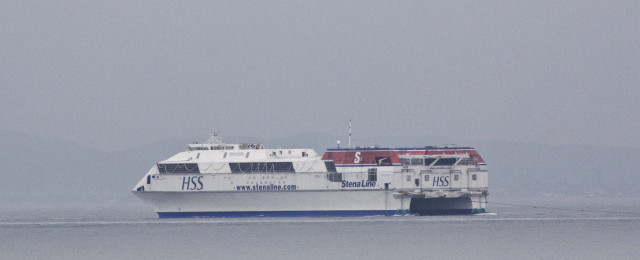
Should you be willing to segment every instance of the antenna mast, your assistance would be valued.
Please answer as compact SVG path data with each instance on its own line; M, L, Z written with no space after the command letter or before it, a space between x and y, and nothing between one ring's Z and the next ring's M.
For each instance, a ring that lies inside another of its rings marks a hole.
M351 146L351 137L352 133L351 128L351 118L349 121L349 126L348 141L348 147L350 150Z

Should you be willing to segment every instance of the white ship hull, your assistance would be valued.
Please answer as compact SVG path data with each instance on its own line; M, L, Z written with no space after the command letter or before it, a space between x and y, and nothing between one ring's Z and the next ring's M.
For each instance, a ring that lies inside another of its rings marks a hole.
M485 207L486 197L482 196L440 199L440 203L433 201L438 199L422 199L400 196L391 190L359 190L350 191L340 190L338 191L275 191L251 192L134 192L137 196L151 206L153 210L157 212L160 217L235 217L304 216L362 216L385 215L408 214L411 207L415 208L419 214L469 214L479 212ZM419 202L417 200L433 200Z

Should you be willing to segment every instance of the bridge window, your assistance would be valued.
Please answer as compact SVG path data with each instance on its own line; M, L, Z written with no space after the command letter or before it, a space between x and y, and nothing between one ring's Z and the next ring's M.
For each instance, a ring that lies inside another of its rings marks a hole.
M411 165L423 165L424 163L424 159L422 158L414 158L412 159L411 160Z
M439 160L435 162L434 166L450 166L454 165L457 160L456 158L440 158Z
M411 159L407 158L401 158L401 161L402 165L410 165L411 163Z
M472 165L476 163L474 161L473 158L470 157L468 158L464 158L460 160L459 165Z
M427 166L431 165L436 159L437 158L425 158L424 165Z
M369 168L368 171L368 181L377 181L377 168Z

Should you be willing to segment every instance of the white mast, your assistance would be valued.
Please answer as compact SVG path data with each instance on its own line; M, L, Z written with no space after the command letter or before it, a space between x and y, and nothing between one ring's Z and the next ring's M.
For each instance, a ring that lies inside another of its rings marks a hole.
M351 118L349 121L349 126L348 141L348 147L350 150L351 146Z

